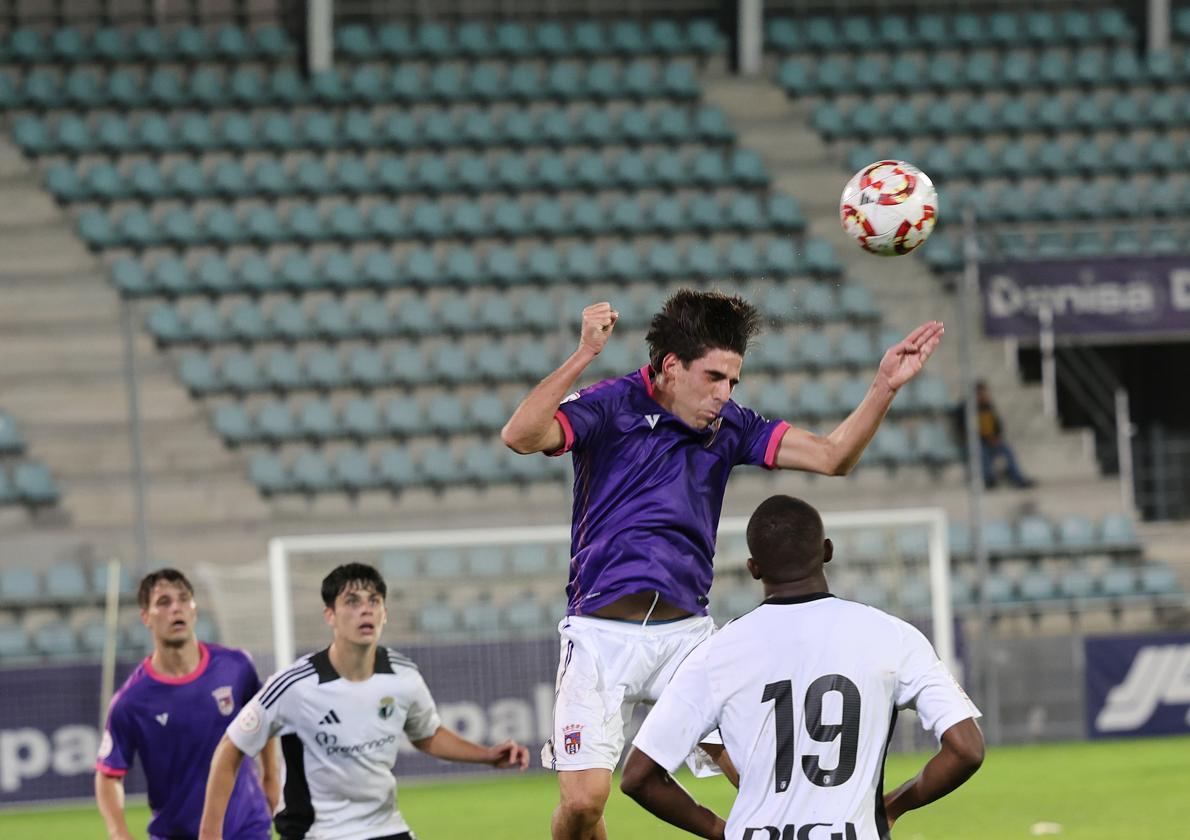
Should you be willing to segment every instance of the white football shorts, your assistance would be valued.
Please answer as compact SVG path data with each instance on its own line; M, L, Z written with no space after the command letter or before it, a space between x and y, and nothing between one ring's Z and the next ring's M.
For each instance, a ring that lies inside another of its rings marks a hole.
M640 623L572 615L560 622L561 650L557 676L552 738L542 750L543 767L563 771L594 769L614 770L620 760L635 707L639 704L653 705L689 652L716 630L712 618L696 616L644 626Z

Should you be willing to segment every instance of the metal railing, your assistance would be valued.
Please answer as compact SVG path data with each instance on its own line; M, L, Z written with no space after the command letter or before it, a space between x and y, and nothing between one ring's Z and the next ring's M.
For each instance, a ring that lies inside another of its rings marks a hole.
M1190 434L1182 430L1171 430L1157 423L1145 429L1134 438L1132 451L1136 466L1136 504L1143 518L1149 520L1190 519Z

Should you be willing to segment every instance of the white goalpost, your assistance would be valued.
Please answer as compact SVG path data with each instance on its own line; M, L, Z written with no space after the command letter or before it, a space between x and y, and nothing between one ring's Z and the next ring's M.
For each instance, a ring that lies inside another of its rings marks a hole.
M433 691L444 725L477 742L496 742L510 738L538 749L550 736L559 640L556 628L566 612L565 588L570 564L570 527L541 526L276 536L268 542L267 562L205 565L197 569L215 611L219 641L249 650L264 667L286 668L299 654L323 648L329 641L320 592L321 579L334 567L347 561L375 564L388 582L388 619L381 639L417 663ZM832 593L881 608L914 623L931 638L943 662L959 677L952 607L947 513L941 508L824 512L825 529L837 548L826 572ZM724 517L719 525L709 610L718 625L751 610L762 601L762 587L747 574L746 517ZM429 778L467 771L426 757L404 743L401 762L403 776ZM912 728L903 726L902 749L914 748Z
M439 549L507 549L512 547L539 546L568 554L570 527L554 526L276 536L268 542L268 573L272 612L272 651L277 668L283 667L296 657L299 645L295 636L295 610L306 610L310 607L295 606L294 565L300 558L309 562L323 556L314 576L324 574L344 556L367 558L390 551L423 552ZM941 508L914 508L847 512L825 512L823 517L827 533L839 545L834 566L828 567L834 590L834 572L854 562L848 555L849 534L897 533L910 529L925 530L925 558L898 557L898 540L887 538L888 558L865 558L867 564L879 568L883 562L901 561L900 569L912 575L912 562L926 561L929 594L928 615L933 642L942 661L957 674L950 585L950 560L947 513ZM716 557L716 578L742 570L747 548L741 548L747 517L724 517L718 529L719 552ZM498 572L487 582L468 575L466 582L490 593L509 581ZM547 583L560 589L565 583L565 570L556 566L542 571ZM412 582L392 579L390 586L396 590ZM753 584L756 603L760 600L759 584ZM713 603L720 587L718 581L712 591ZM309 579L301 585L304 590L310 586ZM890 588L896 589L896 573Z

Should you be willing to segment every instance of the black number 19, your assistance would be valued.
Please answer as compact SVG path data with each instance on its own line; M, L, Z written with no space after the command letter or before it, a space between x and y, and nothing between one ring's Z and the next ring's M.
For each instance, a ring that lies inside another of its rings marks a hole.
M849 780L855 769L858 747L861 710L861 700L857 686L844 675L832 674L816 678L807 689L804 702L804 722L809 738L822 743L831 743L840 738L838 765L832 769L821 768L819 755L802 756L802 769L808 780L821 787L839 786ZM775 793L784 793L791 783L795 748L792 685L790 679L765 685L762 697L764 703L774 701L776 740ZM842 695L841 723L827 724L822 723L823 695L833 691Z

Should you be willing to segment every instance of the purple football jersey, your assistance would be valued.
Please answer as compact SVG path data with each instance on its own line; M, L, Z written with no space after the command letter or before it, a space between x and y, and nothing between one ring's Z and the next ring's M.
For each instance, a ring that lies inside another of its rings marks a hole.
M148 657L136 668L112 699L96 765L98 771L111 776L124 776L138 753L147 779L149 805L153 813L148 829L154 838L196 837L199 830L210 763L214 750L236 714L260 689L261 683L249 656L242 651L200 642L201 661L196 671L183 677L169 677L155 672ZM224 837L266 840L270 837L270 813L253 761L243 762L228 807L224 829Z
M550 455L572 452L575 473L570 577L567 589L570 615L588 614L628 594L655 590L667 602L695 614L705 614L711 582L716 535L726 484L732 468L743 463L773 468L777 450L789 423L764 417L729 400L709 428L699 432L663 408L653 397L652 369L648 366L626 376L600 382L566 399L555 414L565 433L564 447Z

